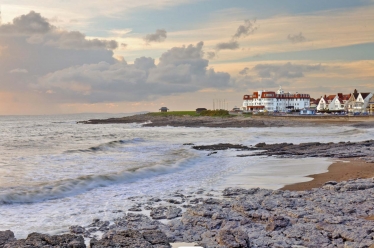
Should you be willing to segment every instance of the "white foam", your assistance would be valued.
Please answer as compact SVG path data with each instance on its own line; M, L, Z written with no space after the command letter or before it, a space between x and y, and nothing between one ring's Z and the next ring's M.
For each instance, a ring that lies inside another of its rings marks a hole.
M328 162L316 159L304 160L279 160L272 158L247 157L241 158L235 156L247 152L221 151L211 156L205 156L210 152L193 150L188 146L183 146L184 143L193 143L197 145L223 143L229 143L251 145L261 142L271 143L286 142L298 143L315 141L322 142L331 142L364 140L374 133L372 129L359 130L347 127L338 127L322 129L309 127L291 128L200 128L166 127L154 128L131 124L119 125L77 125L71 120L58 117L46 120L41 117L24 119L22 124L13 117L0 127L3 136L0 142L0 196L22 189L35 190L42 185L49 187L62 182L73 182L73 190L66 194L54 195L55 191L50 190L50 197L45 197L45 191L37 202L29 204L12 204L0 205L0 230L12 229L18 238L24 238L27 234L35 231L54 234L67 231L70 225L89 225L93 219L112 220L123 215L134 203L128 197L139 196L139 201L147 201L147 196L163 197L177 190L189 192L202 187L206 189L220 189L228 185L232 186L278 188L287 183L309 180L306 175L324 172ZM119 140L127 140L132 142L117 143L109 149L104 149L99 152L78 152ZM96 178L100 175L114 176L114 182L110 180L98 183ZM74 181L79 177L94 178L85 186ZM125 174L138 168L139 173ZM79 151L66 154L67 150ZM126 174L125 180L120 176Z

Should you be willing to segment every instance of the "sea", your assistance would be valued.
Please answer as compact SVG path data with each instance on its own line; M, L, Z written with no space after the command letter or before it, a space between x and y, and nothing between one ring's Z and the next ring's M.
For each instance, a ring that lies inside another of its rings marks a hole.
M100 118L127 116L132 114L77 114L73 115L29 116L0 116L0 230L12 230L18 238L24 238L31 232L58 234L68 232L69 225L88 225L96 218L111 221L123 215L133 204L132 197L163 197L177 191L184 192L194 192L200 189L217 191L229 187L259 187L273 189L278 189L287 184L312 180L307 175L325 172L333 161L325 158L289 159L266 157L237 157L237 155L253 153L248 151L224 150L208 156L210 152L194 150L187 143L198 145L225 143L252 145L262 142L271 143L337 142L344 141L362 141L374 136L374 129L359 129L349 126L249 128L229 128L145 127L140 124L116 124L94 125L77 124L77 121Z

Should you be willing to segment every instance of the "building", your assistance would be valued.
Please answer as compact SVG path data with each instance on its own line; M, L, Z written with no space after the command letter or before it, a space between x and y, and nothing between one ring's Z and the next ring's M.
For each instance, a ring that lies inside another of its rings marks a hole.
M360 93L355 89L348 102L347 109L348 112L355 113L360 112L358 113L367 112L368 106L370 109L370 102L373 96L373 93Z
M206 111L208 109L204 108L197 108L196 111L196 113L200 114L202 111Z
M243 100L243 104L242 109L245 111L268 111L272 112L274 111L285 112L288 110L293 109L297 110L311 107L310 106L310 94L299 94L301 93L292 94L289 92L285 93L281 87L277 92L269 91L264 90L255 92L251 95L244 95Z
M316 109L319 103L320 99L321 98L316 99L312 98L310 100L310 108L315 108Z
M301 110L300 111L300 115L315 115L316 113L316 109L314 108L306 108Z
M166 107L162 107L158 110L160 110L160 112L168 112L169 109Z
M337 93L336 95L332 95L321 97L317 106L317 108L316 106L317 111L326 111L341 112L346 110L350 97L351 99L351 94L347 94Z
M373 95L369 101L368 107L367 108L367 112L371 114L374 114L374 93Z

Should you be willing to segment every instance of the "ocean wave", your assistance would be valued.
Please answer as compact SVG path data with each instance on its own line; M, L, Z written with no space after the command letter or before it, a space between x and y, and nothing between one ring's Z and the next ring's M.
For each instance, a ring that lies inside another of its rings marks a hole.
M87 149L69 150L68 150L63 153L80 153L93 152L106 151L112 148L117 148L115 147L121 146L127 144L132 144L137 143L144 142L144 139L140 138L133 138L135 139L127 140L120 140L112 141L96 146L91 147Z
M175 160L166 159L161 161L156 165L149 167L139 167L116 173L99 175L89 175L83 176L73 179L60 180L54 182L41 184L25 188L13 188L0 193L0 205L11 204L33 203L63 198L77 195L101 187L105 187L116 184L125 183L132 183L144 179L155 177L161 175L180 171L195 164L196 155L193 153L189 153L184 150L180 150L178 154L182 154L182 158Z
M367 132L365 130L357 129L348 129L350 130L346 130L335 133L338 135L355 135Z

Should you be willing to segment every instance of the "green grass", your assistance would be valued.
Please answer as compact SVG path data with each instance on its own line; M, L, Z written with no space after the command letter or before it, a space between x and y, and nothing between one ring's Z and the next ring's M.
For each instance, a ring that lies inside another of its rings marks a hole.
M209 116L224 117L229 116L229 112L226 110L205 110L207 111L203 111L199 114L202 116Z
M191 116L198 116L200 115L195 112L197 111L172 111L168 112L154 112L148 113L148 115L157 116L182 116L186 115Z
M228 111L224 110L205 110L207 111L203 111L199 114L196 113L196 111L179 111L161 112L152 112L148 113L148 115L155 116L186 116L184 115L191 116L205 116L224 117L229 117L229 115Z

